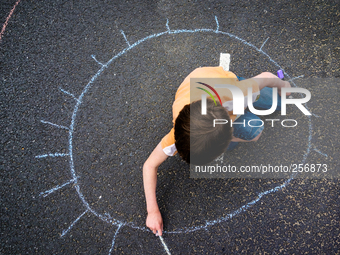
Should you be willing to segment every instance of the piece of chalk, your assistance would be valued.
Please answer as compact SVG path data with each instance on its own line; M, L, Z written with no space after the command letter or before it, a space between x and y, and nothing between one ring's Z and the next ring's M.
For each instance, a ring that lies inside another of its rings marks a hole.
M278 70L277 73L279 78L282 79L284 78L284 75L282 70Z
M220 53L220 61L219 66L221 66L225 71L229 71L230 59L230 54L228 53Z

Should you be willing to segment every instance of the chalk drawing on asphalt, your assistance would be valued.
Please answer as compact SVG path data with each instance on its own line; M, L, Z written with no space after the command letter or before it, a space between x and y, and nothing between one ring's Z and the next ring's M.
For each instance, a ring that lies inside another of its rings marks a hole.
M123 49L106 63L102 63L96 59L95 55L91 55L95 62L100 65L100 69L95 73L84 87L81 93L78 97L71 93L60 88L61 92L70 96L75 100L75 104L72 115L69 127L62 126L43 120L40 122L59 128L68 129L68 153L48 153L36 156L36 158L59 157L69 157L69 163L72 179L67 182L51 189L40 193L41 196L47 196L54 192L71 184L76 191L86 210L76 218L60 235L64 237L76 224L85 214L92 214L101 220L117 227L113 237L111 245L108 254L111 254L114 248L119 231L124 227L128 227L140 231L147 231L151 233L151 231L145 227L141 227L132 222L127 222L118 220L107 214L98 213L89 203L83 194L80 186L78 182L79 174L76 174L73 157L73 135L77 121L77 116L78 110L83 101L85 95L99 76L117 59L139 45L149 40L170 34L180 34L209 33L223 35L235 39L262 54L273 64L279 69L281 69L290 82L296 87L295 80L304 76L292 77L275 61L263 50L269 38L266 39L259 48L243 39L237 36L219 29L219 22L215 15L216 28L182 29L178 30L170 28L168 19L166 22L166 31L157 33L145 37L133 43L128 40L126 34L121 29L121 33L128 47ZM279 191L288 185L294 178L297 174L293 174L285 181L281 184L271 189L258 193L256 198L230 213L225 216L212 221L208 221L203 225L191 227L185 227L171 231L164 231L165 234L181 234L194 232L200 230L207 229L216 224L220 224L227 221L252 207L265 196ZM313 128L311 116L308 116L308 140L304 154L301 163L305 163L309 154L312 150L326 157L328 155L316 149L312 142L312 134ZM170 255L170 251L164 239L160 236L160 240L165 252ZM223 160L223 157L218 160Z

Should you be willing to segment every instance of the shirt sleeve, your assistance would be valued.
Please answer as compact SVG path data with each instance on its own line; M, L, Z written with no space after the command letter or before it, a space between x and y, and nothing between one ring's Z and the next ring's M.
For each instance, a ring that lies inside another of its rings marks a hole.
M169 156L174 156L177 152L176 146L175 145L174 132L174 128L172 128L170 132L161 140L161 145L164 153Z

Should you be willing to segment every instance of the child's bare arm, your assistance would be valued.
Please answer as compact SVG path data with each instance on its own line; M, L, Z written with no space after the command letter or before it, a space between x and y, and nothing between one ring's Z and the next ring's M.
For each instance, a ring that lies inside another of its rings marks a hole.
M147 228L148 226L155 235L157 230L159 235L162 235L163 228L163 224L162 217L160 213L159 208L157 203L156 194L157 174L158 166L167 159L168 156L163 152L162 148L160 143L159 143L144 164L143 169L143 176L144 188L146 200L148 215L146 221Z
M284 87L291 87L290 83L288 81L284 81L280 79L275 75L269 72L264 72L252 78L255 78L259 86L260 91L261 90L265 87L276 87L278 88L278 92L281 96L281 88ZM230 141L235 142L253 142L258 140L262 133L262 131L258 136L251 140L244 140L233 136L232 140ZM290 93L287 93L287 95L290 95Z
M252 78L255 78L259 85L259 89L261 90L262 89L265 87L277 87L279 95L281 95L281 88L284 87L291 87L290 83L288 81L284 81L280 79L275 75L269 72L264 72ZM287 93L287 95L290 95L290 93Z

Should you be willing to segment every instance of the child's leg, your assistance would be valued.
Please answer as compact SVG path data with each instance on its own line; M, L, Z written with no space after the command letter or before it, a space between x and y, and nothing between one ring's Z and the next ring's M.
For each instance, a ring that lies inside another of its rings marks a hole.
M238 142L230 142L230 143L227 148L227 151L231 151L231 150L235 149L238 144Z
M253 106L257 109L262 110L260 109L265 110L270 109L272 106L273 101L272 98L273 93L273 89L268 87L264 87L260 92L260 97L257 101L253 103ZM276 111L281 111L281 99L280 95L277 95L277 106ZM240 81L245 79L245 78L237 76L238 80Z
M233 124L233 135L238 138L245 140L252 140L260 134L264 128L264 126L258 127L253 127L262 125L261 119L257 116L250 112L251 111L246 110L244 115L240 116ZM271 109L273 101L272 98L273 93L273 89L268 87L264 87L260 92L260 97L257 101L252 104L256 109L263 110ZM238 142L231 142L228 147L227 152L233 150L238 144ZM276 111L281 111L281 98L278 94L278 99ZM237 76L239 81L244 80L245 78ZM234 123L245 123L245 126L238 124ZM247 125L249 120L251 120L250 124L251 126Z
M246 111L244 115L241 116L233 122L233 136L241 139L250 141L257 137L263 130L264 128L265 127L261 124L263 123L259 117L248 111ZM238 144L238 142L231 142L228 147L226 151L230 151L234 149Z
M271 108L273 103L272 94L273 96L273 89L268 87L264 87L260 92L260 97L257 101L253 103L253 106L257 109L261 110L266 110ZM281 98L279 94L277 94L277 106L276 111L281 111Z
M236 137L241 139L250 141L257 137L263 130L264 128L263 121L257 116L249 111L246 111L244 115L241 116L233 122L233 135Z

